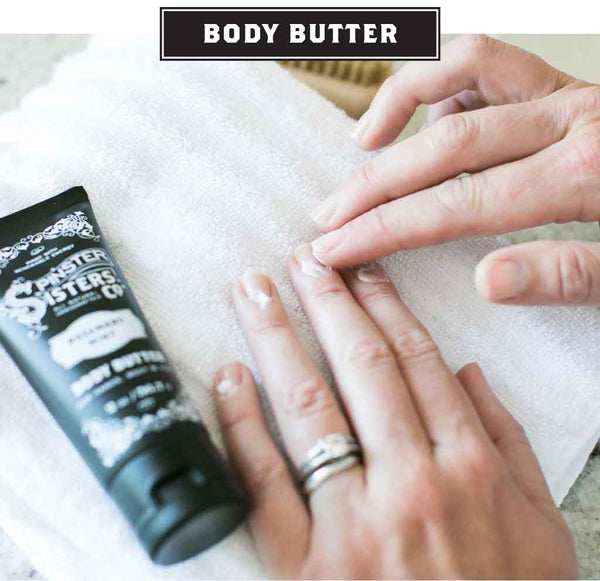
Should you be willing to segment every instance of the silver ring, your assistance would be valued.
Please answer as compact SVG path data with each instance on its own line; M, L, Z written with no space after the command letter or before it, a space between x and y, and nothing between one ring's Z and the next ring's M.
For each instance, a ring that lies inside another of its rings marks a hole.
M351 436L341 433L333 433L325 436L319 440L307 453L304 460L299 469L299 473L300 479L304 481L313 473L322 467L352 455L361 456L361 449L356 439Z
M313 493L316 489L333 476L345 471L360 463L360 457L354 453L350 455L323 466L314 471L304 482L303 487L304 494L308 496Z

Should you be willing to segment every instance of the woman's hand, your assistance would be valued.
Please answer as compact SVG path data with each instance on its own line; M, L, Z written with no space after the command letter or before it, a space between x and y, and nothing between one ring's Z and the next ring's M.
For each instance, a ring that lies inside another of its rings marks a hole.
M579 81L553 68L532 54L484 36L471 36L458 38L444 47L441 62L407 64L385 82L353 135L361 148L372 150L387 145L397 136L420 103L432 104L424 131L397 144L365 163L312 213L318 228L328 233L313 242L314 252L323 263L339 268L392 253L397 250L445 242L467 236L497 234L551 222L600 221L600 86ZM475 279L480 293L490 301L509 303L600 303L600 243L569 242L538 242L502 249L487 256L479 265Z
M246 273L234 289L234 303L292 463L299 467L312 445L330 433L355 434L362 448L364 461L325 481L305 502L268 431L251 374L241 363L229 363L219 370L214 381L219 421L230 456L254 504L249 521L261 559L268 572L277 578L459 578L556 578L576 575L576 563L570 533L553 502L533 452L521 427L497 400L476 363L465 366L456 376L449 370L428 333L404 305L382 270L374 264L339 274L317 262L306 244L289 261L289 273L335 376L340 396L340 405L293 332L272 280L256 272Z

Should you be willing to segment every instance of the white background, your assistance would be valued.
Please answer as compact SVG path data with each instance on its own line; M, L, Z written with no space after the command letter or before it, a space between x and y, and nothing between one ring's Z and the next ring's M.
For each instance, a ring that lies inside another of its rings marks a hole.
M370 4L377 7L418 7L441 6L441 33L600 33L600 0L543 1L539 0L443 0L394 2L387 0L338 1L328 0L319 3L281 0L240 0L227 2L216 0L98 0L94 1L72 0L0 0L2 8L0 15L0 33L89 33L93 32L116 33L157 33L159 26L159 6L186 7L311 7L366 7Z

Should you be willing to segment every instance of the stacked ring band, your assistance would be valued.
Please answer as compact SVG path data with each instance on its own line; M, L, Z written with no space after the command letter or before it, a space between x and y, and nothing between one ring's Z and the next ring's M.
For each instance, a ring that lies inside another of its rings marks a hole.
M354 437L340 433L332 433L319 440L308 452L299 469L299 473L303 486L304 493L308 495L330 478L348 469L361 462L361 449Z
M315 490L323 483L330 478L360 463L360 458L356 455L351 455L346 457L325 465L313 472L303 483L303 490L306 495L310 495Z

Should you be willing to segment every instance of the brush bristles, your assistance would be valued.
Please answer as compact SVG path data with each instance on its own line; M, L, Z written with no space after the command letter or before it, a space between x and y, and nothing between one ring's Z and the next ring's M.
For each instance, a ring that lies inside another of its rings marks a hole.
M392 61L337 61L320 60L316 61L277 61L283 66L291 68L296 68L314 73L336 78L360 85L369 85L381 82L391 73L392 65Z

